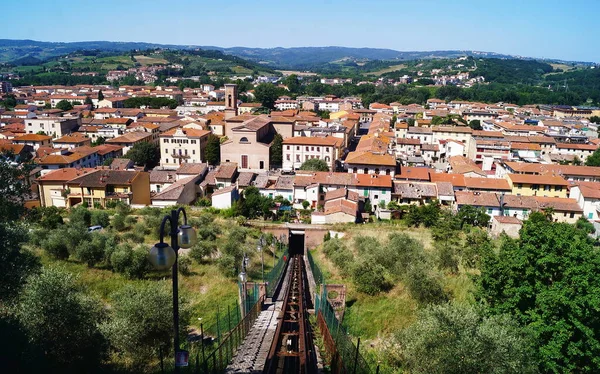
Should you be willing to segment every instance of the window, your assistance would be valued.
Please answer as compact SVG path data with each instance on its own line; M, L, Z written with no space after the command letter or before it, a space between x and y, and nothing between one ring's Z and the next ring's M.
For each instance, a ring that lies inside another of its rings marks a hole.
M326 147L325 150L327 152L329 152L329 147Z
M538 190L539 189L539 185L535 184L533 185L532 186L533 191L534 190Z
M169 159L167 157L165 160L166 163L169 163Z
M298 146L296 146L296 150L300 150L300 147Z
M518 183L517 186L517 188L521 189L523 187L522 183Z
M296 155L296 162L300 162L301 160L300 159L300 155Z
M549 185L544 185L544 189L545 191L549 191L551 190L551 186Z
M195 155L195 150L192 150L192 154Z
M259 169L262 169L260 170L264 169L264 161L260 161L259 164Z
M290 146L289 145L285 147L287 148L285 149L290 150Z
M320 147L317 147L317 152L320 152Z
M364 168L364 174L368 174L369 172L368 168Z
M32 123L28 123L28 126L32 126Z
M378 195L374 195L374 200L378 199Z
M196 144L196 140L191 140L191 144Z
M377 167L375 170L375 174L378 175L379 174L379 170Z
M248 139L247 137L243 137L240 139L240 143L249 143Z
M288 154L286 154L286 160L289 161L290 161L290 155Z
M168 154L168 149L165 149L165 153Z
M558 192L562 191L562 186L555 186L555 191Z
M304 148L306 149L304 150L309 151L309 147L308 146Z
M575 214L576 213L570 213L570 218L574 218Z
M390 175L391 173L390 169L386 169L386 175Z
M488 208L487 211L488 214L491 215L493 211L493 209L492 208Z

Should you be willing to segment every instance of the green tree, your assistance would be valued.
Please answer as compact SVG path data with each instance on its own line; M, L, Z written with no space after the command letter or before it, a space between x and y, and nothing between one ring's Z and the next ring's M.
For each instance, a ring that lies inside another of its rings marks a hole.
M215 135L211 133L208 137L205 150L205 156L207 163L211 165L215 165L219 164L220 160L220 142L219 138Z
M104 137L100 136L99 136L90 144L94 147L100 145L105 144L106 140Z
M13 108L17 105L17 101L15 95L11 94L9 95L7 95L2 102L3 105L5 109L9 110Z
M313 159L309 159L304 162L300 167L299 169L301 170L314 171L329 171L329 167L325 161L320 159L315 158Z
M278 132L274 137L274 138L271 144L270 151L270 164L274 166L281 166L283 159L283 138Z
M299 93L301 88L301 85L297 75L295 74L291 74L282 81L283 84L288 88L291 93Z
M481 130L484 128L481 125L481 124L480 120L473 120L469 122L469 127L470 127L474 130Z
M92 226L96 226L98 225L103 227L104 228L108 227L110 224L110 218L108 212L100 210L93 210L91 213L90 225Z
M100 91L99 89L98 94L98 101L100 101L104 100L104 96L101 89Z
M156 359L161 348L166 356L172 343L173 335L172 308L172 294L166 282L157 282L153 281L127 285L121 290L111 296L113 301L110 320L100 327L108 338L113 348L117 353L122 354L133 362L136 367L144 366ZM182 298L179 304L181 336L185 336L190 315L188 305Z
M24 288L18 307L18 316L32 344L40 348L52 372L66 371L83 372L98 367L105 356L107 345L99 329L99 325L104 318L102 305L100 301L87 296L72 274L58 268L45 268L40 274L31 276Z
M14 298L25 283L28 276L36 272L40 267L39 258L21 245L27 241L27 232L23 225L17 222L10 223L4 222L0 222L0 284L3 284L0 288L0 304Z
M591 116L589 119L591 123L600 124L600 116Z
M480 227L487 227L488 223L491 218L486 212L485 208L481 207L477 208L469 205L466 205L461 207L457 214L457 218L460 222L461 229L466 224L473 226Z
M153 143L149 142L142 142L134 145L127 153L124 157L133 161L136 165L140 166L144 166L149 169L151 169L158 165L160 161L160 150L159 146Z
M588 166L600 166L600 149L596 149L593 153L592 155L588 156L585 162L585 165Z
M68 101L66 100L62 100L58 102L55 107L63 111L68 111L72 109L73 109L73 105Z
M509 315L487 316L477 307L452 303L429 306L420 312L415 323L393 336L388 355L393 365L403 367L412 374L473 373L516 373L537 373L536 354L532 348L533 340Z
M359 292L363 292L370 295L374 295L391 288L391 282L388 281L385 276L385 268L381 265L368 257L361 260L353 267L352 272L353 281L355 284Z
M86 98L84 102L84 104L89 105L90 105L93 110L93 103L92 99L88 96L86 96Z
M279 92L278 88L274 85L270 83L263 83L258 85L255 89L255 96L258 101L261 102L262 106L266 107L270 109L274 109L275 102L279 96Z
M600 309L600 279L597 275L600 270L600 258L588 234L572 225L547 221L542 214L533 215L523 224L518 241L504 237L498 254L492 252L482 260L481 275L478 280L480 298L490 306L490 310L496 314L510 313L522 325L532 329L540 357L540 371L557 373L570 372L595 372L600 365L600 317L591 311Z
M594 225L588 220L584 217L580 217L577 221L575 225L577 228L589 234L592 234L596 232Z

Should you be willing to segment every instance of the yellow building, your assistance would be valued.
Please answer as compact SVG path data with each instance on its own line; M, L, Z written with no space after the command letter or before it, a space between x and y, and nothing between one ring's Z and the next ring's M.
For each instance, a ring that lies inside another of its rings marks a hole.
M105 208L108 201L121 201L128 205L134 204L139 205L151 205L149 172L135 171L111 170L102 169L74 178L66 183L66 206L69 207L85 202L90 207L94 207L97 203Z
M552 175L539 175L517 174L505 174L512 190L512 194L520 196L531 196L554 197L566 198L568 195L568 182L560 176Z
M51 206L67 208L67 183L74 179L92 172L96 171L96 169L90 168L62 168L48 173L38 178L37 180L39 187L39 194L41 206L46 207Z

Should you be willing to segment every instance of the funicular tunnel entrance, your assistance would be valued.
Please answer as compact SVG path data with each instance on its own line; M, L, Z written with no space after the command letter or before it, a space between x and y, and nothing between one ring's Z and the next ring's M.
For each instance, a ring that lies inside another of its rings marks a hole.
M295 255L305 255L305 235L303 231L291 231L289 239L289 254L291 258Z

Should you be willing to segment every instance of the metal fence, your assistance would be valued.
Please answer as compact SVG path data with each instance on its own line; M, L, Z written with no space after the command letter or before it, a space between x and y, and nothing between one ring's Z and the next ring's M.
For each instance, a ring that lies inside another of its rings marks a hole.
M372 371L367 362L360 353L360 337L355 345L345 329L336 317L333 308L327 299L325 289L321 296L316 295L315 304L315 308L318 312L317 317L317 321L324 340L325 345L330 357L330 365L332 374L371 374Z
M266 297L273 297L275 291L278 285L283 273L285 269L286 263L285 259L289 257L287 248L285 248L281 254L275 265L269 273L265 276L266 288Z
M319 266L318 266L314 260L310 251L311 250L307 251L308 260L310 265L314 280L317 288L316 292L324 292L321 288L325 283L325 277Z
M235 325L231 323L232 317L230 312L227 316L227 322L230 327L227 333L222 336L221 341L216 343L216 348L213 344L210 348L214 347L211 352L203 343L200 349L195 351L195 362L194 373L210 374L223 373L231 361L238 348L243 342L248 333L262 309L264 300L264 297L260 297L248 311L244 318Z

